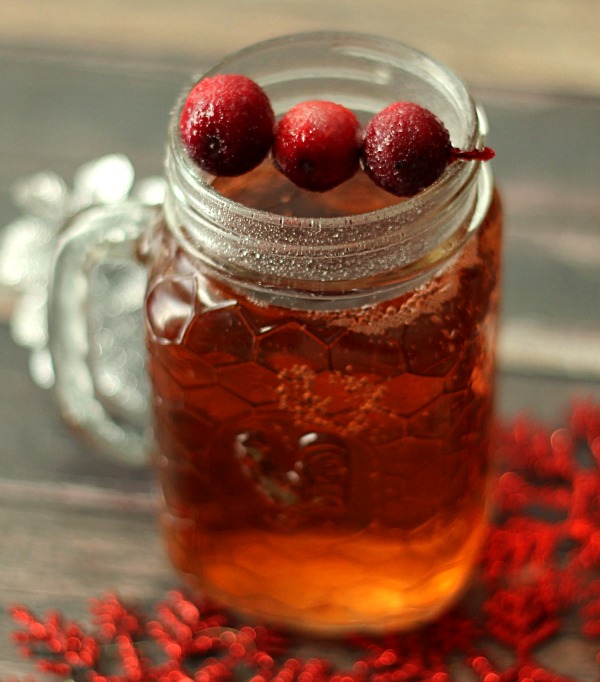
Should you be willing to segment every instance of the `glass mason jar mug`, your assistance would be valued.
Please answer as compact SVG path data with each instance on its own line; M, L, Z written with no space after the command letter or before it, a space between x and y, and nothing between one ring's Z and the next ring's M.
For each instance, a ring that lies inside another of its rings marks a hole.
M329 634L352 630L380 631L412 627L435 616L455 600L468 579L484 536L488 501L501 217L488 163L453 161L438 181L412 198L400 200L379 190L362 172L330 193L309 193L292 186L267 163L236 179L211 178L191 163L178 139L178 109L172 116L166 166L168 190L159 219L129 203L87 213L66 233L56 260L50 308L51 347L57 376L57 390L65 415L126 458L148 447L131 426L115 418L97 398L86 355L90 342L84 316L90 253L103 260L113 252L143 261L149 276L144 306L154 459L164 494L162 525L170 558L190 583L234 610L298 629ZM414 100L436 113L446 124L454 146L469 149L481 146L486 131L483 117L459 79L444 67L406 46L365 35L323 33L292 36L257 45L228 58L207 73L244 73L264 86L278 115L304 99L326 99L349 106L363 122L394 100Z

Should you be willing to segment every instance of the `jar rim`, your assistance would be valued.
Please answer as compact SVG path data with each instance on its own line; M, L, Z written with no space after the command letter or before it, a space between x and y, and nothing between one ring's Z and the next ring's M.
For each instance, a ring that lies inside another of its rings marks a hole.
M308 31L280 36L255 43L226 56L201 73L194 81L229 71L245 59L247 55L288 47L293 44L330 44L334 50L336 45L351 45L343 49L348 53L367 46L376 49L389 60L389 53L395 50L406 51L420 58L441 74L445 74L462 96L469 109L465 111L465 117L471 120L471 131L465 148L472 148L483 143L487 132L487 121L483 109L475 103L457 74L441 62L421 51L399 41L363 32L325 31ZM327 217L287 216L256 208L251 208L220 193L212 184L214 178L191 161L179 137L179 119L189 88L183 90L176 105L171 114L169 129L169 153L180 161L180 172L186 175L187 182L204 192L216 206L225 207L243 219L251 214L269 222L273 220L278 223L283 219L286 225L311 227L318 222L320 229L337 229L346 222L346 217ZM456 160L448 165L437 180L414 196L406 197L391 205L351 216L354 221L362 216L369 222L382 218L422 212L432 201L432 195L441 196L446 194L448 187L453 192L457 185L468 184L470 179L476 172L480 162Z
M288 216L250 207L225 196L212 186L213 178L192 162L179 137L179 117L188 90L183 93L171 116L166 166L171 192L166 207L171 229L181 244L193 255L228 273L238 270L243 277L258 280L303 280L311 282L336 281L370 276L379 268L402 266L423 260L432 249L448 243L452 236L473 228L469 223L477 200L481 162L456 160L449 164L440 178L416 195L370 212L331 217ZM423 86L427 96L446 102L461 129L463 148L472 148L482 142L487 126L483 112L474 102L463 83L450 69L423 53L403 43L365 33L320 31L295 34L267 40L245 48L223 59L202 74L199 79L219 73L243 73L276 94L275 105L288 101L281 95L284 85L299 77L313 89L327 83L327 66L315 61L308 70L304 63L332 53L331 78L353 96L358 84L364 88L376 88L377 99L396 85L388 86L385 79L406 77ZM299 63L282 63L282 56L291 50ZM339 63L352 65L338 76ZM448 247L444 247L444 259L448 258ZM390 252L383 260L379 258L386 250ZM382 84L370 82L379 78Z

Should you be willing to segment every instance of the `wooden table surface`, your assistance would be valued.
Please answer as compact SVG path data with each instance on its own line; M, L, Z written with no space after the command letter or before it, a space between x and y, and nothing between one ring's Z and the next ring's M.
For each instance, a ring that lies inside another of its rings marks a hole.
M600 98L600 3L595 0L466 0L460 4L439 0L328 0L174 1L0 0L0 228L20 215L10 196L14 180L47 168L62 174L69 183L80 163L117 150L130 156L140 176L161 173L165 122L174 98L193 72L230 51L266 37L302 30L333 28L374 32L404 40L433 54L460 73L486 107L498 156L494 164L506 207L505 289L500 361L499 412L506 417L523 410L557 424L572 395L600 395ZM128 597L153 601L178 582L162 553L154 521L155 495L151 474L107 462L66 429L59 417L52 393L34 385L28 374L28 353L12 341L7 320L14 301L10 291L0 291L0 609L18 600L40 610L57 606L76 617L83 614L87 599L113 589ZM8 640L10 621L0 613L0 678L32 671Z

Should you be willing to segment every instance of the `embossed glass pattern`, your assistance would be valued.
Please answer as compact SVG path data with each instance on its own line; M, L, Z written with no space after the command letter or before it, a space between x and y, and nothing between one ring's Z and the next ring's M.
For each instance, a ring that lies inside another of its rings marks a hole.
M488 169L464 162L454 163L439 182L414 199L381 205L376 189L359 178L333 193L309 195L288 186L267 166L236 180L215 182L189 165L177 141L175 112L167 164L170 183L164 216L147 245L150 275L146 304L148 367L152 386L157 464L165 499L162 522L170 557L194 585L233 608L300 629L330 633L360 629L378 631L421 624L452 602L466 583L485 531L493 384L501 212ZM295 101L323 94L362 111L376 110L408 88L412 98L432 106L449 125L458 144L480 144L484 122L461 84L451 73L409 48L363 37L336 34L298 37L251 48L216 69L241 71L263 82L278 113Z

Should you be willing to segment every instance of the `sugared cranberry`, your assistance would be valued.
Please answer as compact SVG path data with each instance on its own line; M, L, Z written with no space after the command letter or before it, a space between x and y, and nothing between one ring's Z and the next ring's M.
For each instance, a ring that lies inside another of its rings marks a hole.
M360 124L353 112L341 105L327 101L313 100L300 103L289 110L278 123L272 152L275 166L293 182L301 188L321 192L331 189L352 177L359 167L361 132Z
M273 142L275 119L269 99L260 86L246 76L233 74L225 74L203 79L191 90L183 107L179 125L181 140L192 160L206 171L214 175L227 176L241 175L261 163L267 155Z
M362 158L365 171L378 186L398 196L411 196L433 183L442 173L449 161L452 149L449 134L445 126L432 112L417 104L409 102L396 102L383 109L371 119L365 130L362 153Z

